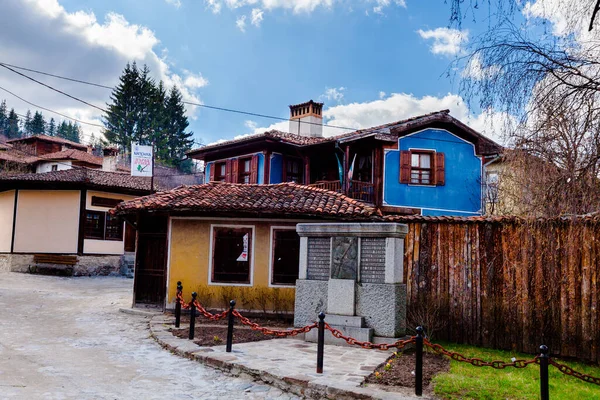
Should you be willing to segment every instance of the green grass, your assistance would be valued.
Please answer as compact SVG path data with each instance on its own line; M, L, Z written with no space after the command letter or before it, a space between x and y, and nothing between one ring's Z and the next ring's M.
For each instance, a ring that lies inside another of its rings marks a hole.
M489 367L476 367L469 364L451 360L450 371L436 375L433 379L435 395L445 399L539 399L540 394L539 371L539 366L534 364L522 369L508 367L502 371ZM600 386L585 382L571 376L564 375L553 366L549 366L549 390L551 399L600 399ZM515 352L487 349L457 344L441 343L446 349L458 352L470 358L476 357L488 361L499 360L510 362L512 357L528 360L534 356ZM582 373L600 377L600 367L587 365L582 363L556 360Z

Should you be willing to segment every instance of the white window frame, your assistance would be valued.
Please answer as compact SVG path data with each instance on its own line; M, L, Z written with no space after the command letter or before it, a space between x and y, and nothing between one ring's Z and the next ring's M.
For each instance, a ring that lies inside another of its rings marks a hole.
M296 288L296 286L294 285L272 284L273 272L273 263L274 241L274 230L292 230L296 231L296 226L291 226L271 226L270 229L269 252L268 279L268 287L277 288Z
M209 254L209 260L208 277L207 281L209 286L231 286L250 287L254 286L254 268L256 233L255 225L246 225L224 224L211 224L210 227ZM213 273L213 250L214 232L214 228L250 228L252 231L252 241L250 263L250 267L249 271L250 277L250 283L229 283L213 282L212 277Z

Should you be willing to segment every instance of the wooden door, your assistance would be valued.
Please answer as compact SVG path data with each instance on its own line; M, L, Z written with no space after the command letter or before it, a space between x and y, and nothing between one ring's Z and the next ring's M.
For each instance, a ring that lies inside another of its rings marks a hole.
M163 307L166 293L167 245L167 219L158 217L148 217L146 221L142 217L138 223L138 234L134 280L134 306L139 305L151 305Z
M136 248L136 232L135 228L128 223L125 223L125 231L124 248L125 252L135 252Z

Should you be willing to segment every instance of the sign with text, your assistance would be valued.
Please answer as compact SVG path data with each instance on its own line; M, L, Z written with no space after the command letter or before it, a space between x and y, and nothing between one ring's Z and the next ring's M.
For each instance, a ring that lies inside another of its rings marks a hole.
M141 176L152 177L152 167L153 157L152 150L153 152L152 146L144 146L133 143L132 145L131 158L131 176Z

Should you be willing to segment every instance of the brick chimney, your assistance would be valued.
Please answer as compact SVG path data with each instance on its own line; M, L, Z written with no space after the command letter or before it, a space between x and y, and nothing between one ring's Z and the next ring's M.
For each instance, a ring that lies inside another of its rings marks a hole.
M300 135L310 137L323 137L323 119L322 115L323 103L318 103L311 100L304 103L289 106L290 110L290 125L289 132Z
M103 160L102 169L103 171L114 172L117 170L117 162L118 148L112 147L108 147L103 149Z

